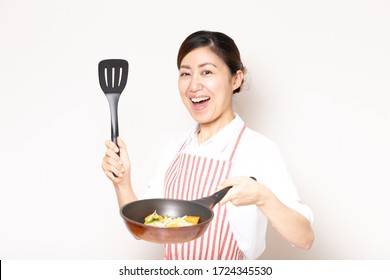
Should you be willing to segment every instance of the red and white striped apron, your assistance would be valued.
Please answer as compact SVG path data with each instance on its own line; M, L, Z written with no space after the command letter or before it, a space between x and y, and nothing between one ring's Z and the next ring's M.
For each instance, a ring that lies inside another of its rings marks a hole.
M219 184L230 176L234 154L246 127L244 126L241 130L237 138L229 160L221 160L195 155L184 153L183 150L187 143L187 141L183 144L169 168L165 176L164 196L168 198L192 200L213 194ZM213 207L214 217L204 235L190 242L175 244L165 244L165 259L170 260L234 260L243 259L243 255L238 246L226 217L227 213L226 206L221 206L217 204Z

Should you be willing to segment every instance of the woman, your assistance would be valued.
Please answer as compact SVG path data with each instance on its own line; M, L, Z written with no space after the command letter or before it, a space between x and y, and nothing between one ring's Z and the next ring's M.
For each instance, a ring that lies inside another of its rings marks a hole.
M314 235L311 227L312 219L312 212L306 205L302 204L295 187L285 168L282 158L275 144L260 134L246 127L241 118L233 111L232 104L233 94L239 92L244 80L245 69L241 61L239 50L231 38L221 32L199 31L187 37L179 49L177 60L179 74L178 85L182 101L195 121L197 126L181 138L172 140L164 152L155 176L150 185L151 192L165 198L194 199L210 195L218 189L233 186L220 203L213 208L215 216L208 229L202 237L187 243L165 245L165 259L256 259L264 252L266 228L268 220L284 238L294 246L308 250L313 243ZM111 141L106 142L107 150L102 165L104 172L114 185L120 207L137 199L131 184L130 163L125 143L119 136L117 146ZM256 177L257 181L251 179L250 176ZM120 150L120 157L116 154Z

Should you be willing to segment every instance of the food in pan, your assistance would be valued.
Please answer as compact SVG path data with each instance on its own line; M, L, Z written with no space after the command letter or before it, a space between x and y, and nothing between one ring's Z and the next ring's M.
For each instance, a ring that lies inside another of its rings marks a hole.
M145 218L144 224L156 227L179 227L190 226L198 224L200 216L187 216L187 215L180 217L171 217L166 214L164 216L160 215L155 211L151 214L146 217Z

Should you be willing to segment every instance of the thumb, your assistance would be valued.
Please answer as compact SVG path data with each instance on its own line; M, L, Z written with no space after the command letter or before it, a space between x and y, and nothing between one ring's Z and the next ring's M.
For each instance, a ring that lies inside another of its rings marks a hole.
M230 178L229 178L225 180L216 188L219 190L220 190L229 186L233 186L235 181L234 179Z
M127 151L126 145L122 138L119 136L117 138L117 142L118 146L120 149L121 150Z
M118 137L117 139L117 143L120 150L120 157L122 161L125 168L130 165L130 161L126 145L122 138Z

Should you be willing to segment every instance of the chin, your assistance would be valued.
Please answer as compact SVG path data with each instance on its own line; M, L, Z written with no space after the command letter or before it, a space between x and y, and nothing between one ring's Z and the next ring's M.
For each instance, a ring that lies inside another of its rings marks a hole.
M210 117L203 114L195 114L193 113L191 114L193 119L199 124L203 124L211 122L213 120Z

